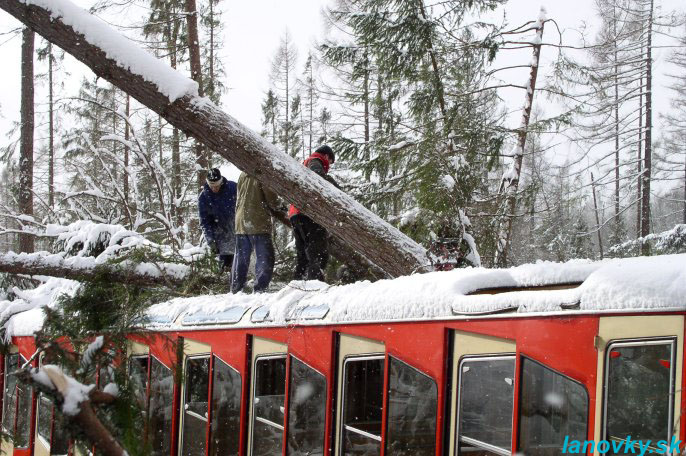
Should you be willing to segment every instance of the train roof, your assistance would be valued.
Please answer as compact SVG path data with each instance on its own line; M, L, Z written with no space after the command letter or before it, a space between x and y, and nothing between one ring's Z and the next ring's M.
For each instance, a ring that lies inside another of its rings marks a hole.
M327 324L448 319L502 315L513 316L562 313L661 312L686 310L686 254L596 261L574 260L565 263L541 262L504 269L471 268L421 274L374 282L364 281L346 285L334 286L315 281L293 281L276 293L208 295L176 299L153 305L148 311L150 327L164 330L182 329L186 330L213 327L241 327L259 325ZM38 289L22 293L14 302L0 301L0 318L6 321L6 337L32 335L42 324L42 306L53 306L59 294L75 290L76 282L60 279L51 279Z

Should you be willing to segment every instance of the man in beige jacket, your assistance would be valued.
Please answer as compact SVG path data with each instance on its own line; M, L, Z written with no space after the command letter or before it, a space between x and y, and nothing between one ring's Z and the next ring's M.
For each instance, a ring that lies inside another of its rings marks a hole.
M238 179L235 225L236 245L232 271L231 292L236 293L242 290L245 284L251 256L253 248L256 256L255 271L256 278L254 288L254 292L263 292L267 290L272 277L275 258L271 236L272 230L272 212L278 208L278 196L268 189L263 187L259 181L243 172Z

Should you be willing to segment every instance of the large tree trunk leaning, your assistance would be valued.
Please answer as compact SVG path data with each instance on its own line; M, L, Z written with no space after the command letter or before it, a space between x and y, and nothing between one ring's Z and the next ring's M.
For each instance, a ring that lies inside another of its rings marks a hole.
M57 17L53 18L50 11L41 6L24 4L19 0L0 0L0 7L87 65L99 76L123 90L185 132L199 140L296 206L331 233L359 252L392 277L430 269L429 260L425 249L384 221L350 197L313 173L223 112L209 100L192 95L186 95L171 102L169 96L162 93L156 85L110 58L103 51Z
M18 208L21 215L33 216L33 166L34 120L34 68L33 64L35 33L29 28L24 28L22 36L21 81L21 133L20 146ZM27 234L19 234L19 252L34 252L34 237Z
M537 77L541 49L541 45L545 21L540 18L537 26L536 39L533 45L533 57L531 66L529 82L526 95L521 124L517 133L517 142L514 152L512 169L508 174L504 175L501 184L501 193L504 197L504 208L503 217L499 222L498 235L494 263L497 267L505 267L507 263L507 256L511 240L513 219L515 214L518 187L520 179L524 148L525 147Z
M365 256L352 249L346 244L340 240L335 236L328 234L327 239L329 253L340 262L352 269L352 276L370 278L370 273L377 278L382 278L388 276L385 272L367 259ZM278 211L271 213L277 221L290 228L291 224L286 212Z

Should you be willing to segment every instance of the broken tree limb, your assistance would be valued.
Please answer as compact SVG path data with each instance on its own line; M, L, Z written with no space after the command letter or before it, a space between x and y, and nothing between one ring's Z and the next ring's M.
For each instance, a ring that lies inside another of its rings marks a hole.
M541 7L539 18L535 25L536 35L532 43L533 51L530 73L520 127L517 130L517 142L512 152L513 163L509 169L502 177L499 193L503 196L503 206L502 215L498 223L498 234L494 262L497 267L505 267L507 263L507 256L511 240L513 220L517 203L517 193L520 180L524 149L526 142L538 71L543 33L545 22L545 9Z
M92 404L96 403L105 404L111 403L117 399L109 394L92 389L88 394L88 398L78 403L78 409L75 414L62 413L64 417L72 425L81 430L86 437L97 449L99 454L107 456L124 456L128 454L100 420L95 411ZM74 386L69 384L64 374L58 369L45 369L52 366L45 366L41 371L46 375L51 385L46 384L45 380L37 381L35 377L35 372L30 369L21 370L16 375L22 382L34 386L40 391L54 398L59 403L64 403L66 397Z
M36 253L30 254L22 253L18 254L11 252L6 254L0 254L0 272L15 274L40 275L83 281L87 281L107 279L113 282L141 286L159 286L176 287L181 286L190 272L190 267L180 264L164 264L142 263L134 265L125 263L117 264L96 264L93 257L78 257L64 258L58 254Z
M253 176L287 201L294 204L314 220L353 249L359 252L390 276L399 276L430 269L430 263L425 249L347 195L313 173L290 157L222 111L207 98L201 98L191 91L178 91L178 75L171 75L167 66L156 60L132 61L127 55L134 54L140 58L140 50L128 40L124 43L122 37L101 21L90 16L66 0L0 0L0 7L53 43L59 46L92 69L96 75L108 81L163 117L174 126L200 141L244 171ZM175 77L167 86L156 70Z

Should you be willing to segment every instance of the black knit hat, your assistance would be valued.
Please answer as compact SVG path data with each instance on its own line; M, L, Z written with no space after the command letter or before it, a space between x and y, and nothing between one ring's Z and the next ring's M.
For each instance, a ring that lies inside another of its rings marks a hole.
M330 146L326 145L323 145L318 147L314 152L319 153L323 155L327 155L331 164L335 163L335 156L334 152Z
M214 168L209 171L206 179L208 183L216 183L220 181L221 181L222 177L220 170L218 168Z

